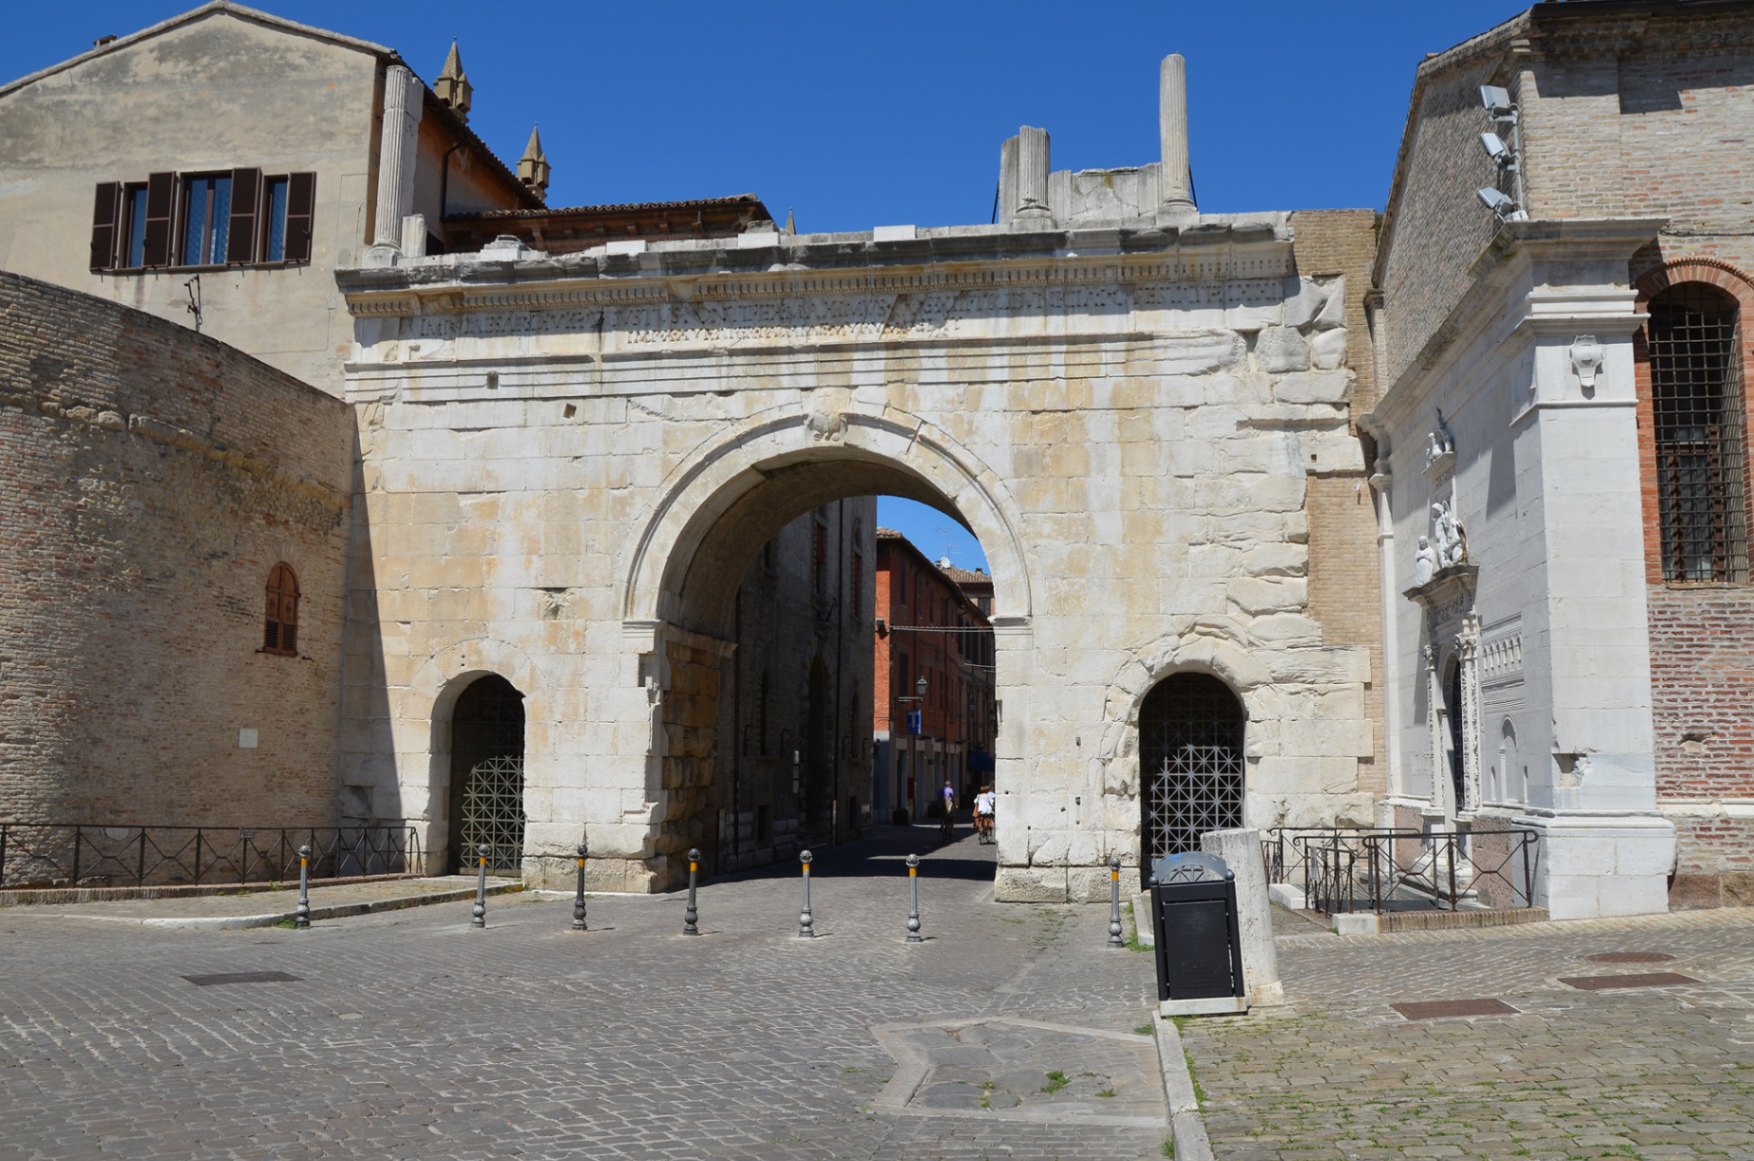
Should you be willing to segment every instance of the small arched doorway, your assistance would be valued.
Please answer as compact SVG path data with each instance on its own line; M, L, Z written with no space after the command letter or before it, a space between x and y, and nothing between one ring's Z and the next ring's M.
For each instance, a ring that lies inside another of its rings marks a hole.
M1153 688L1144 699L1139 718L1145 872L1164 855L1199 850L1199 836L1208 831L1242 826L1245 715L1240 701L1221 680L1207 674L1171 675Z
M449 794L449 870L454 873L475 867L474 852L481 843L489 846L489 870L515 874L521 871L524 836L524 713L521 694L504 678L492 674L475 680L460 694L452 715L451 770Z

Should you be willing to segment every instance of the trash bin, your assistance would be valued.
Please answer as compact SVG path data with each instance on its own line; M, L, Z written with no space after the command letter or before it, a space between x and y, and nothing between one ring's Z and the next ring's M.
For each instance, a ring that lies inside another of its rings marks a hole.
M1160 1009L1165 1016L1245 1012L1247 1007L1234 872L1219 858L1203 853L1189 852L1167 856L1153 864L1150 888Z

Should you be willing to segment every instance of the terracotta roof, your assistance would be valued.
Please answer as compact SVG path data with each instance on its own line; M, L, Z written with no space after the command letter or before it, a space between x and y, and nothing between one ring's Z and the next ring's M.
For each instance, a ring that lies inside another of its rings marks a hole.
M514 210L497 210L448 215L446 220L459 222L526 219L543 217L592 216L620 213L716 208L758 207L765 212L765 207L756 194L747 193L727 197L634 203L624 203Z
M940 571L953 580L960 584L979 583L991 583L993 578L982 570L970 570L953 566L946 568L940 566Z

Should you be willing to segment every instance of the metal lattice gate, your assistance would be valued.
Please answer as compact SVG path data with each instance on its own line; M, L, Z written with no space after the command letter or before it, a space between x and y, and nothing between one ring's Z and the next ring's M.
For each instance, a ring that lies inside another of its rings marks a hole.
M492 676L477 680L460 696L452 718L451 860L456 870L473 870L478 845L489 846L489 870L515 874L520 872L525 830L523 756L524 715L520 695L505 679Z
M1199 836L1206 831L1242 826L1244 715L1239 701L1220 680L1203 674L1181 674L1166 679L1148 694L1140 712L1140 756L1145 783L1142 804L1146 867L1168 854L1199 850Z

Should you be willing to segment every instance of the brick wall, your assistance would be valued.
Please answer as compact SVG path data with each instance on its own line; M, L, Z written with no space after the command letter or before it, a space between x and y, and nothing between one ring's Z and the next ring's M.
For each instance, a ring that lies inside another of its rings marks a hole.
M1637 343L1640 454L1645 516L1647 603L1650 631L1657 794L1678 829L1677 873L1671 892L1671 906L1708 906L1754 902L1754 819L1739 815L1754 803L1754 586L1747 583L1669 583L1663 577L1649 370L1642 342ZM1641 305L1667 286L1694 281L1709 283L1734 295L1741 302L1744 434L1754 430L1754 404L1746 387L1754 370L1754 338L1749 331L1754 309L1754 284L1744 272L1754 268L1754 242L1744 236L1666 238L1635 257L1633 274Z
M1359 763L1360 789L1378 794L1387 792L1386 734L1382 685L1382 611L1374 498L1361 470L1311 476L1304 506L1309 524L1309 603L1311 615L1322 625L1324 644L1368 647L1371 677L1364 691L1364 716L1376 725L1372 761ZM1345 276L1348 365L1355 376L1350 409L1354 418L1372 410L1376 388L1364 308L1376 243L1376 214L1372 211L1302 211L1291 216L1295 234L1294 253L1300 275L1308 277Z
M1499 228L1493 214L1477 201L1476 189L1499 184L1499 170L1479 145L1478 135L1494 126L1478 100L1479 85L1497 82L1495 53L1443 65L1420 77L1403 148L1402 168L1392 193L1382 243L1385 248L1379 278L1388 308L1383 317L1385 333L1384 387L1401 377L1469 288L1469 268Z
M330 823L335 811L335 756L346 535L353 457L352 423L347 405L183 326L13 274L0 273L0 454L9 482L0 493L0 817L38 821L274 826ZM300 582L298 657L262 654L266 580L279 560L292 565ZM257 748L239 746L244 729L257 731Z

